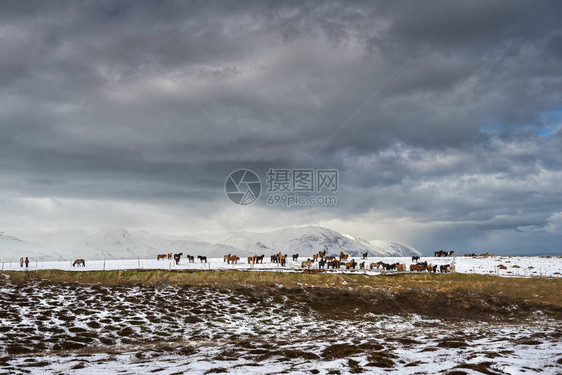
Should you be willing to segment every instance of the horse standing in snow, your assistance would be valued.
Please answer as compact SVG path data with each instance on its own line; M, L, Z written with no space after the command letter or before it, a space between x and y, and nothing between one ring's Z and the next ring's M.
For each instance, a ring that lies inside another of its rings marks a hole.
M85 267L85 260L83 259L76 259L73 264L72 266L74 267L76 266L80 266Z
M179 265L180 259L183 254L184 253L180 253L172 255L174 256L174 259L176 263L176 265Z

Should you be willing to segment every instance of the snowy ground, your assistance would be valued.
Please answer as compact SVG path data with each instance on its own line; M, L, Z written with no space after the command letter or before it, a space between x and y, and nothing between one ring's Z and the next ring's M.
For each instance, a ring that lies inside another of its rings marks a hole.
M73 268L71 259L67 262L37 262L32 259L28 270L40 269L85 270L155 269L228 269L274 271L298 271L302 261L308 259L302 257L296 262L289 260L286 267L280 267L266 258L263 264L249 265L246 259L242 259L235 265L225 263L222 258L211 258L208 263L202 263L196 259L194 263L189 263L185 258L181 258L179 266L175 262L167 260L144 259L126 260L86 260L86 267ZM421 257L421 261L426 261L432 265L454 264L455 271L463 273L492 274L503 276L534 277L542 276L553 277L562 277L562 256L552 257L508 257L499 256L484 258L461 257L447 258ZM412 262L410 257L379 257L365 259L355 258L358 263L365 261L366 269L370 263L381 261L388 263L406 263L407 269ZM21 268L17 262L2 262L2 270L25 270L25 266ZM342 269L329 272L358 272L372 274L377 274L385 271L379 270L354 270L346 271L343 266ZM506 269L498 269L499 264L508 268ZM316 264L311 268L317 268Z
M344 317L312 309L305 302L306 296L296 299L283 292L238 288L227 289L180 287L166 285L112 286L74 284L53 284L36 280L18 286L6 278L0 281L0 373L10 374L27 373L103 374L110 373L145 374L204 374L225 372L245 374L264 373L326 374L357 373L433 374L448 371L455 374L559 374L562 370L562 328L557 320L546 319L538 313L531 319L516 322L450 321L423 318L414 314L397 316L366 314L348 314Z

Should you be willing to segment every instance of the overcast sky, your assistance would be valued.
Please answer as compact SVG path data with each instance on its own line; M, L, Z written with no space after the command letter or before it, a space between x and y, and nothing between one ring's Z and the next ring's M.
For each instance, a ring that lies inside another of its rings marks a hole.
M320 225L364 238L404 241L427 253L441 248L518 253L562 252L562 4L558 2L484 1L256 2L42 1L1 1L0 6L0 229L7 230L119 227L143 228L156 232L181 233L260 231L300 225ZM228 173L239 168L253 169L264 181L268 168L331 168L340 171L336 207L269 208L264 199L244 208L228 201L223 190Z

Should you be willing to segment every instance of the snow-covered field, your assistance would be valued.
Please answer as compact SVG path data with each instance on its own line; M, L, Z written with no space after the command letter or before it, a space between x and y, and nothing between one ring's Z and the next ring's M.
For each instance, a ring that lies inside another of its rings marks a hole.
M86 260L86 267L72 267L73 259L66 262L54 261L36 261L32 259L28 270L43 269L76 270L107 270L140 269L199 270L207 269L220 270L224 269L297 272L301 270L301 263L308 258L301 257L296 261L288 260L286 267L281 267L266 257L263 264L248 264L247 259L241 258L237 264L228 264L221 258L210 258L207 263L203 263L196 259L193 263L189 263L186 258L181 258L179 266L172 260L139 259L129 260ZM423 257L419 260L435 265L454 264L455 272L483 274L491 274L503 276L536 277L542 276L551 277L562 277L562 256L548 256L544 257L522 256L513 257L501 256L484 258L478 257L451 257L447 258ZM343 267L335 270L330 269L326 272L350 272L372 274L397 271L385 271L378 269L368 270L370 263L381 261L388 263L405 263L408 269L409 265L413 263L410 257L372 257L365 259L355 258L358 263L365 262L366 269L347 270ZM16 262L2 262L2 270L25 270L25 266L21 267ZM501 265L507 267L505 270L497 267ZM313 264L310 268L318 268L317 264Z
M424 318L417 315L333 314L329 311L311 309L306 303L306 295L296 299L284 292L238 288L227 289L178 287L168 285L112 286L74 284L54 284L32 280L22 286L2 277L0 290L0 373L11 374L28 373L69 374L147 374L205 374L226 372L236 374L334 374L357 373L432 374L449 371L456 374L557 374L561 373L562 331L559 321L547 319L538 312L531 319L516 322L448 321Z

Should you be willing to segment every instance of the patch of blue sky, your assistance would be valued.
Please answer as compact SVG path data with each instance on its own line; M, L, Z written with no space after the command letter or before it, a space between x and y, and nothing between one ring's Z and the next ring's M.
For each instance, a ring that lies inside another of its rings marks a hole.
M559 107L552 110L546 111L542 113L537 117L537 121L533 124L520 124L516 126L509 126L509 124L505 124L490 121L488 124L481 126L480 131L483 133L493 136L500 136L507 133L528 133L535 134L542 137L547 137L557 130L562 124L562 107Z
M547 112L546 112L541 115L541 122L545 125L537 131L537 135L545 137L551 135L562 123L562 106L555 109Z

